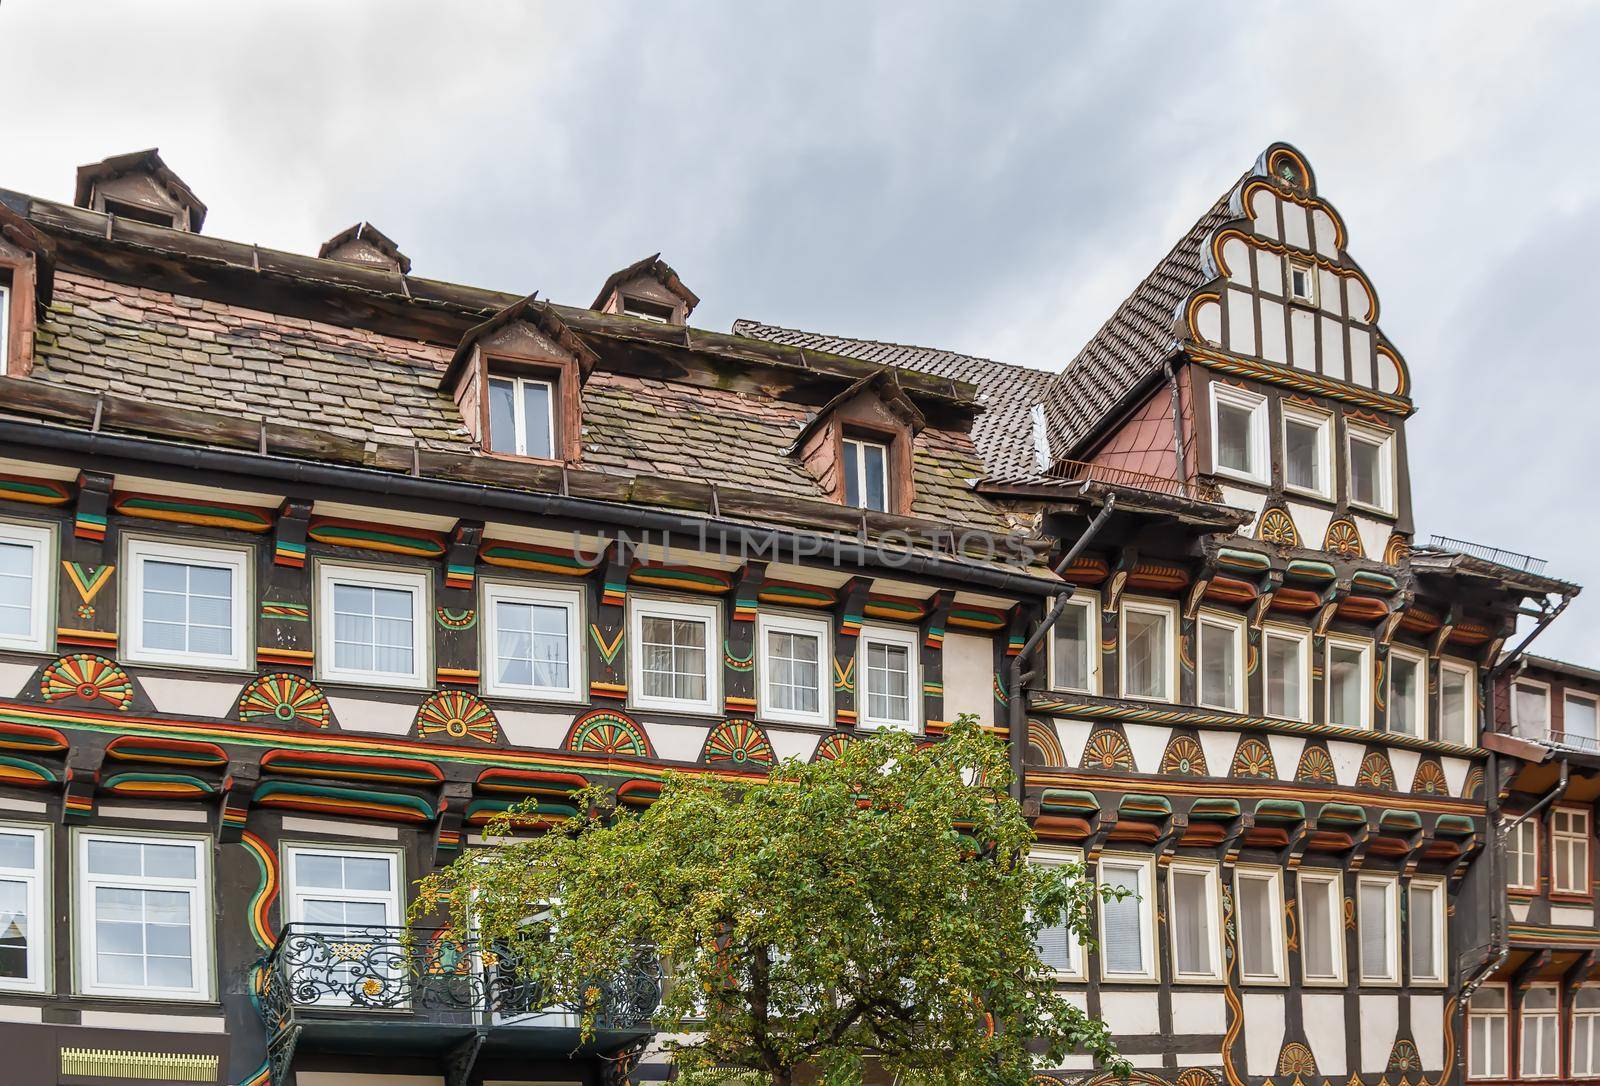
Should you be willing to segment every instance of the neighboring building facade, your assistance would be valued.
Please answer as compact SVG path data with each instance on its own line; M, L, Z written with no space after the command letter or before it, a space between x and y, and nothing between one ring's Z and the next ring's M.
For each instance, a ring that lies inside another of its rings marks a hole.
M644 968L609 985L600 1036L580 1046L570 1016L493 971L469 943L399 939L414 879L482 843L482 825L512 803L533 798L547 823L571 814L570 792L599 782L631 806L650 803L668 769L747 777L786 757L827 758L864 729L905 728L934 736L964 712L1005 734L1022 706L1022 794L1041 841L1036 861L1079 860L1138 896L1102 909L1097 953L1048 932L1044 951L1071 996L1110 1023L1141 1079L1194 1085L1459 1082L1468 1052L1463 992L1502 969L1495 832L1502 796L1536 792L1547 763L1527 741L1490 737L1485 693L1504 688L1518 613L1554 614L1577 588L1458 545L1414 546L1404 424L1414 407L1407 364L1377 327L1377 293L1345 251L1345 228L1298 151L1276 144L1208 211L1060 376L957 354L737 322L732 335L688 327L698 298L657 255L618 271L587 310L422 279L395 242L366 222L339 233L313 258L200 236L206 208L152 150L83 168L72 207L0 189L0 1011L12 1065L34 1082L186 1081L314 1086L649 1081L671 1073L647 1042L660 977ZM1012 666L1054 596L1073 596L1019 689ZM1060 578L1050 571L1109 503L1114 509ZM1571 902L1514 923L1582 926ZM1041 1076L1091 1076L1081 1058Z

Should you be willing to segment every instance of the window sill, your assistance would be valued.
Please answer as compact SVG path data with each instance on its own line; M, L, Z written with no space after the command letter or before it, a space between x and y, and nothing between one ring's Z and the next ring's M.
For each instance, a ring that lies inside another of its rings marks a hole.
M436 689L425 677L378 676L362 677L346 675L335 675L316 672L313 679L319 686L339 688L346 687L358 690L396 690L408 692L422 692Z
M1219 478L1261 487L1270 487L1270 480L1263 476L1252 474L1214 464L1213 474Z
M484 698L515 703L519 706L531 706L546 705L563 708L586 704L588 699L586 686L580 690L561 694L539 691L525 691L493 688L487 684L480 684L480 693Z
M576 465L577 461L553 457L549 458L528 456L526 455L482 448L479 453L484 456L493 459L523 464L558 468Z
M1391 519L1397 515L1394 510L1353 500L1348 503L1351 511L1356 512L1364 512Z
M1283 488L1285 495L1306 498L1333 505L1336 501L1331 493L1304 488L1292 485L1285 484Z
M253 678L259 673L259 666L253 661L254 651L250 654L251 659L242 664L231 660L213 663L201 659L187 660L161 659L135 656L119 649L117 661L124 666L178 672L189 672L206 675L246 676Z

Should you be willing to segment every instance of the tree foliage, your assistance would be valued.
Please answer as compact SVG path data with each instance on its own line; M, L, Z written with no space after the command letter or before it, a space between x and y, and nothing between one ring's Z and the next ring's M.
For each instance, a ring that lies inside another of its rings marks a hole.
M447 911L456 930L471 928L515 954L520 974L543 985L552 1003L591 1004L585 1022L592 1026L594 979L625 970L642 946L656 948L671 975L657 1020L686 1086L726 1081L733 1067L754 1080L786 1086L806 1067L831 1084L858 1084L869 1060L908 1084L1026 1083L1039 1056L1055 1065L1066 1051L1086 1051L1125 1074L1104 1026L1059 996L1034 947L1041 925L1065 923L1089 945L1088 905L1095 891L1078 866L1031 866L1024 862L1033 836L1019 805L1008 795L1007 749L964 717L936 744L893 732L849 742L835 761L780 763L764 781L729 782L702 775L669 776L659 800L642 812L613 809L599 789L581 796L587 814L541 836L515 839L462 859L425 880L417 911ZM512 832L515 815L497 831Z

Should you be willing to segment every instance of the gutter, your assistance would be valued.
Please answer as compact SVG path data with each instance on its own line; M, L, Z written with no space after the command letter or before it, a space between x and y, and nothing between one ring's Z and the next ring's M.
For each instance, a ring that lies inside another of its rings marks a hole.
M1064 590L1058 587L1054 602L1041 623L1009 664L1008 739L1012 774L1011 789L1013 797L1020 802L1023 798L1026 742L1027 681L1034 672L1024 673L1023 669L1059 620L1073 594L1074 586L1066 582ZM1060 577L1082 551L1097 535L1116 507L1115 494L1107 496L1105 503L1088 527L1078 538L1052 571Z
M876 568L1033 598L1051 597L1061 592L1061 582L1033 574L875 546L859 538L764 527L714 517L698 517L657 509L554 494L506 489L473 482L443 481L376 470L164 442L0 418L0 444L157 464L213 476L221 473L290 484L315 491L335 489L434 503L457 510L473 509L585 520L620 528L687 535L700 540L754 542L752 550L776 560L786 554L797 561L809 558L841 566Z

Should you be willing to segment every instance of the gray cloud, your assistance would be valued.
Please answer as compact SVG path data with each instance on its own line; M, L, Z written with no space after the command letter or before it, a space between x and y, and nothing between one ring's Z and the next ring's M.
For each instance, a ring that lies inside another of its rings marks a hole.
M1570 4L1190 4L728 3L96 3L8 0L0 8L0 43L24 99L13 100L0 146L0 185L65 199L75 165L153 143L211 205L209 232L303 252L360 217L374 220L413 256L418 273L586 303L609 271L659 248L705 300L696 322L724 329L735 316L958 349L1052 368L1063 364L1158 257L1273 138L1297 142L1350 225L1350 247L1381 291L1384 328L1409 359L1421 409L1409 432L1420 533L1437 531L1547 555L1556 574L1600 585L1592 463L1600 414L1588 316L1600 217L1593 118L1600 113L1600 12ZM1600 602L1584 599L1539 644L1550 653L1600 660Z

